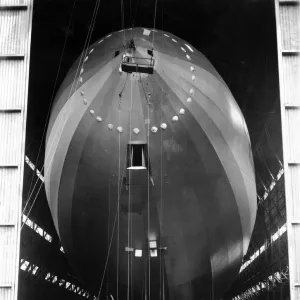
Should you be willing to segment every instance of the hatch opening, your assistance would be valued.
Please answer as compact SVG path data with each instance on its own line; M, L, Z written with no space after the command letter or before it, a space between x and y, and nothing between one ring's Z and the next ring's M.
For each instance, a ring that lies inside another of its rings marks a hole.
M127 156L128 154L127 163L127 169L132 170L140 170L147 169L147 161L146 159L147 155L145 150L146 146L146 144L129 144L128 147Z
M118 51L115 51L115 55L113 56L117 57L120 53L120 50L116 50Z

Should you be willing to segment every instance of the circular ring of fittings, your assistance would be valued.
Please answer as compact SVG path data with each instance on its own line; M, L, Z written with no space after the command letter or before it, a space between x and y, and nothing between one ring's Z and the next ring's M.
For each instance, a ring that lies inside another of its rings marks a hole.
M195 79L195 75L192 75L192 81L195 81L196 77Z
M160 126L161 128L165 130L167 128L167 124L166 123L162 123Z
M111 131L114 127L113 124L108 124L108 127Z
M186 58L189 60L191 60L191 58L187 53Z
M83 90L80 92L81 96L84 96L84 91Z
M194 88L190 89L190 95L192 95L193 97L194 93L194 89L192 89Z
M86 106L88 102L85 98L83 101Z
M90 110L90 114L93 116L95 114L94 110Z
M191 65L190 69L193 73L195 69L193 66L192 67Z
M141 131L137 128L134 128L133 131L136 135L137 134Z
M180 109L179 113L182 115L185 113L185 109L181 108L183 109Z
M120 133L124 132L123 131L123 129L120 125L118 128L117 126L117 131Z
M187 100L188 103L192 102L192 101L191 97L188 97Z
M85 63L88 59L88 56L87 55L84 61Z
M177 122L179 120L178 116L174 116L172 119L173 122Z
M83 81L82 77L80 77L79 80L80 83L84 82Z
M89 52L90 55L94 50L94 48L92 48Z
M98 117L96 118L98 122L102 122L102 118L100 116L96 116Z
M155 133L158 131L158 128L154 126L151 128L151 130L154 134Z

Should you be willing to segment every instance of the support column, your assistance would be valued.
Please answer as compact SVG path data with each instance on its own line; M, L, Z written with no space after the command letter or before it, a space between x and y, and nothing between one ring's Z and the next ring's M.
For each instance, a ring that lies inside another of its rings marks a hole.
M0 261L0 300L17 300L19 265L20 239L22 200L24 157L28 85L31 31L33 0L0 0L0 144Z
M289 259L290 285L290 300L296 300L300 299L300 261L299 257L300 249L300 55L300 1L276 0L275 1L278 54L279 77L280 89L281 114L283 143L283 149L285 180L286 208L287 214L288 252Z

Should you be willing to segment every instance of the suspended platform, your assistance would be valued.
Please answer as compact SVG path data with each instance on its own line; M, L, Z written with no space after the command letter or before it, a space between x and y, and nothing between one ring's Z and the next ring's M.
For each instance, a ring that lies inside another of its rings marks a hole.
M133 57L132 56L124 55L122 59L121 68L123 72L131 73L134 72L150 74L153 74L155 61L154 58Z

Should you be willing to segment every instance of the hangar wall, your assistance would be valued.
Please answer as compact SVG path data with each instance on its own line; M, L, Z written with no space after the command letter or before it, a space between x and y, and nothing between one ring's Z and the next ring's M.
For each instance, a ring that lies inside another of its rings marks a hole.
M295 300L300 299L300 261L298 256L300 251L300 187L299 183L300 179L300 137L299 133L300 121L300 59L300 1L275 0L277 35L278 60L280 91L281 113L283 144L283 155L285 175L286 213L287 219L288 251L289 262L290 296L290 300Z
M0 83L1 87L0 108L0 139L1 143L0 152L0 299L11 300L17 300L18 285L20 236L22 200L25 138L29 70L30 52L31 32L33 0L0 0Z

